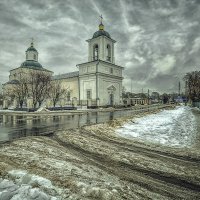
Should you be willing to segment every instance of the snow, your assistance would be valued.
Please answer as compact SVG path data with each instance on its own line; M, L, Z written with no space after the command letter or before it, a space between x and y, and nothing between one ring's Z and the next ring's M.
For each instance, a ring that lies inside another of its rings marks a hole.
M3 200L9 199L14 200L24 200L31 199L50 200L60 200L61 198L58 192L60 189L52 185L51 181L43 177L34 174L30 174L26 171L24 170L13 170L8 172L8 176L13 179L12 180L2 179L0 177L0 199ZM46 193L47 191L51 192L52 190L57 195L55 196L50 196L52 195ZM43 189L47 188L50 190L45 190L45 192L44 193Z
M40 108L35 112L49 112L51 111L45 108L42 107Z
M53 187L51 181L45 178L32 174L28 174L27 171L23 170L12 170L7 173L12 177L16 179L23 184L28 184L30 185L37 184L44 187L48 188L52 188Z
M20 112L22 111L17 111L6 109L4 110L0 110L0 113L4 112L2 113L7 112Z
M64 198L62 195L63 193L63 189L56 187L52 185L51 181L43 177L33 174L28 173L28 171L18 169L20 170L13 170L8 172L8 177L12 180L4 179L0 178L0 200L5 200L9 199L14 200L25 200L29 199L46 200L60 200ZM74 181L74 184L76 184L81 196L88 198L95 199L99 199L109 200L113 199L113 195L117 195L119 193L118 192L115 188L111 191L105 187L99 187L95 185L87 184L83 182L78 182ZM77 194L72 194L70 197L68 194L69 199L77 199Z
M196 135L197 131L197 125L195 119L195 117L192 112L191 108L182 106L172 110L164 110L156 114L148 115L144 117L136 119L134 122L129 122L120 128L115 131L119 135L130 139L137 138L143 141L147 141L164 145L176 147L184 147L192 145Z

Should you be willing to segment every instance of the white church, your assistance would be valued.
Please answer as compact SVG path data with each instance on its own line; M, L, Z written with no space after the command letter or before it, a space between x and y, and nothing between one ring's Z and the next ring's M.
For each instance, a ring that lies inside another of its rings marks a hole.
M64 105L68 102L73 100L77 100L77 105L83 105L90 102L90 106L107 106L122 105L122 79L123 81L122 71L124 68L115 64L114 46L116 41L112 39L109 33L104 30L104 26L101 21L99 26L99 30L94 33L92 38L87 40L88 44L88 62L77 64L79 71L63 74L53 76L53 72L46 69L38 62L38 52L35 48L32 42L30 47L26 50L26 60L22 63L20 67L10 70L10 74L8 82L4 84L4 87L10 85L15 84L18 82L17 78L19 73L22 73L22 69L26 71L25 73L30 70L41 70L46 72L52 75L52 80L60 80L62 84L62 87L70 88L66 99L64 99Z

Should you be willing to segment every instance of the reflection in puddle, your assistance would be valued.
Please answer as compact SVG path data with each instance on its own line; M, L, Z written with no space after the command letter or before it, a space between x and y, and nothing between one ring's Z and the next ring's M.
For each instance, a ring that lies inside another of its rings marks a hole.
M59 116L34 116L12 115L0 115L0 142L5 141L9 141L17 138L29 136L35 136L54 131L56 131L59 129L71 129L80 127L86 124L92 124L101 123L110 120L114 118L114 113L110 114L110 112L100 112L102 113L96 112L89 113L83 114L65 115ZM118 116L116 113L116 117Z

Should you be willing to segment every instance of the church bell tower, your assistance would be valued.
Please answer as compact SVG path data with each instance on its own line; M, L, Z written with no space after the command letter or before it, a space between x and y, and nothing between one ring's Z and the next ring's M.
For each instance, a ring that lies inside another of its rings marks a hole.
M102 22L102 15L101 17L101 21L99 25L99 30L94 33L92 38L88 40L87 39L88 45L88 62L99 60L105 61L111 63L115 64L114 51L114 44L116 41L111 38L110 34L106 31L104 30L104 26Z
M109 106L118 105L122 103L122 79L123 81L122 73L123 67L119 66L115 64L114 49L114 45L116 41L111 38L110 34L106 31L102 22L102 15L101 20L99 26L99 30L94 33L91 39L87 40L88 44L88 62L82 63L77 65L79 68L79 93L80 101L87 101L89 106L103 106L107 105Z

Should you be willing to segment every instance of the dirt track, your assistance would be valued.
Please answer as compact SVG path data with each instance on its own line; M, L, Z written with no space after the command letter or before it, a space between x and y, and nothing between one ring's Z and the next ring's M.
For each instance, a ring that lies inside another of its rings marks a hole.
M136 142L131 142L128 140L117 137L112 134L112 128L108 132L106 125L95 125L91 127L86 127L80 130L74 132L72 131L60 133L55 138L60 144L69 149L70 149L78 154L83 155L85 161L97 166L106 171L117 176L122 180L128 181L131 185L133 184L154 192L164 197L175 199L198 199L200 188L200 155L195 153L188 155L187 151L176 152L172 149L162 149L158 146L151 146Z
M63 188L62 199L66 199L70 196L74 199L137 199L186 199L191 200L200 199L200 153L198 149L179 149L160 146L119 137L114 132L115 128L120 125L126 120L115 120L108 123L82 127L81 129L71 130L64 130L57 133L51 138L41 137L29 137L12 142L10 145L6 145L0 149L0 172L2 176L6 176L6 171L12 169L25 169L31 172L45 177L51 180L58 187Z

